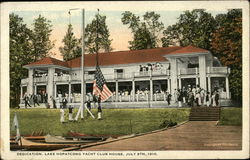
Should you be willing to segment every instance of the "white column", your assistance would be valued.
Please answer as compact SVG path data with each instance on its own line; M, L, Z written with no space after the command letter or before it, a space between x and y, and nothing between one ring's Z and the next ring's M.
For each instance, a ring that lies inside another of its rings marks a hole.
M170 81L170 79L167 79L167 86L168 84L167 92L170 93L171 88L170 84L171 86Z
M180 86L182 86L181 82L181 78L177 79L179 80L179 89L183 88Z
M135 82L133 78L132 83L132 97L133 95L132 100L133 101L135 101Z
M54 78L55 68L48 68L48 76L47 83L47 87L48 101L50 98L50 96L53 96L53 84Z
M116 82L116 102L118 102L118 81L116 80L115 84Z
M206 56L204 55L200 55L199 58L199 73L200 83L200 87L206 90L207 90L206 85L207 87L206 82Z
M69 101L70 103L71 93L71 82L69 82L69 86L68 95Z
M37 86L38 85L34 84L34 94L37 94Z
M230 99L229 85L229 81L228 77L229 76L225 77L226 81L226 98L229 99Z
M57 96L57 86L55 82L54 84L54 98L58 97Z
M24 86L20 85L20 104L22 102L23 94L23 87Z
M153 81L154 80L150 79L150 101L153 101Z
M196 85L199 85L199 79L200 78L196 77Z
M29 69L28 74L28 81L27 90L27 94L33 94L33 79L34 69Z
M177 89L177 62L176 58L170 58L170 66L171 64L170 68L170 72L171 86L171 95L174 95L174 90Z

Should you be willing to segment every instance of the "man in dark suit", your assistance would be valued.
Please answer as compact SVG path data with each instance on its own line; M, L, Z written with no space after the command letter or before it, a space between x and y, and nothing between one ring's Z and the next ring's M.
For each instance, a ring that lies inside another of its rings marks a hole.
M25 108L27 108L27 104L30 108L31 106L29 103L29 98L27 94L25 94L24 98L25 104Z
M34 107L36 107L35 105L36 103L39 107L40 106L38 102L38 99L36 94L33 94L33 97Z
M47 103L48 101L48 95L45 91L44 96L44 102Z

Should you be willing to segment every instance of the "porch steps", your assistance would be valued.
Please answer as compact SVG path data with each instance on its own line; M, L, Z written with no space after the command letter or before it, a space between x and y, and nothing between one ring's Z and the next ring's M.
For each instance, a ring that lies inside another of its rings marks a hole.
M220 118L220 109L221 111L220 107L192 107L190 113L189 120L192 121L218 121Z

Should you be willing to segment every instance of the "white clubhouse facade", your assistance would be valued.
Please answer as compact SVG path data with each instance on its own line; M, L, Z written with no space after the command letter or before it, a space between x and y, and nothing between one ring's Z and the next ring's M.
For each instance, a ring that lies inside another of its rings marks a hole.
M166 94L174 95L175 89L181 89L190 85L194 86L198 85L205 90L211 93L213 90L218 89L220 96L220 102L226 104L231 100L228 77L230 73L230 68L221 65L218 59L216 58L207 50L190 46L182 47L178 45L173 47L167 47L151 49L128 51L121 51L106 53L99 53L99 64L108 86L114 95L103 105L116 106L132 106L148 104L154 106L167 106L166 99ZM24 93L30 94L38 94L47 93L48 97L52 96L56 98L60 94L67 95L70 103L74 104L79 104L80 100L81 82L81 57L76 58L68 61L63 61L49 57L47 57L35 62L24 66L28 71L28 77L21 80L21 100L23 97ZM85 54L84 68L85 72L84 77L86 85L86 93L91 93L93 83L96 64L96 54Z

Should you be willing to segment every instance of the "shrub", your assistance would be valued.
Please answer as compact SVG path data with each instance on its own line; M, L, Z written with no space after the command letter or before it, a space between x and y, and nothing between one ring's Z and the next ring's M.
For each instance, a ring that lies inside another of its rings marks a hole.
M159 128L163 128L170 127L177 125L177 122L173 122L170 118L170 120L165 120L160 124Z

